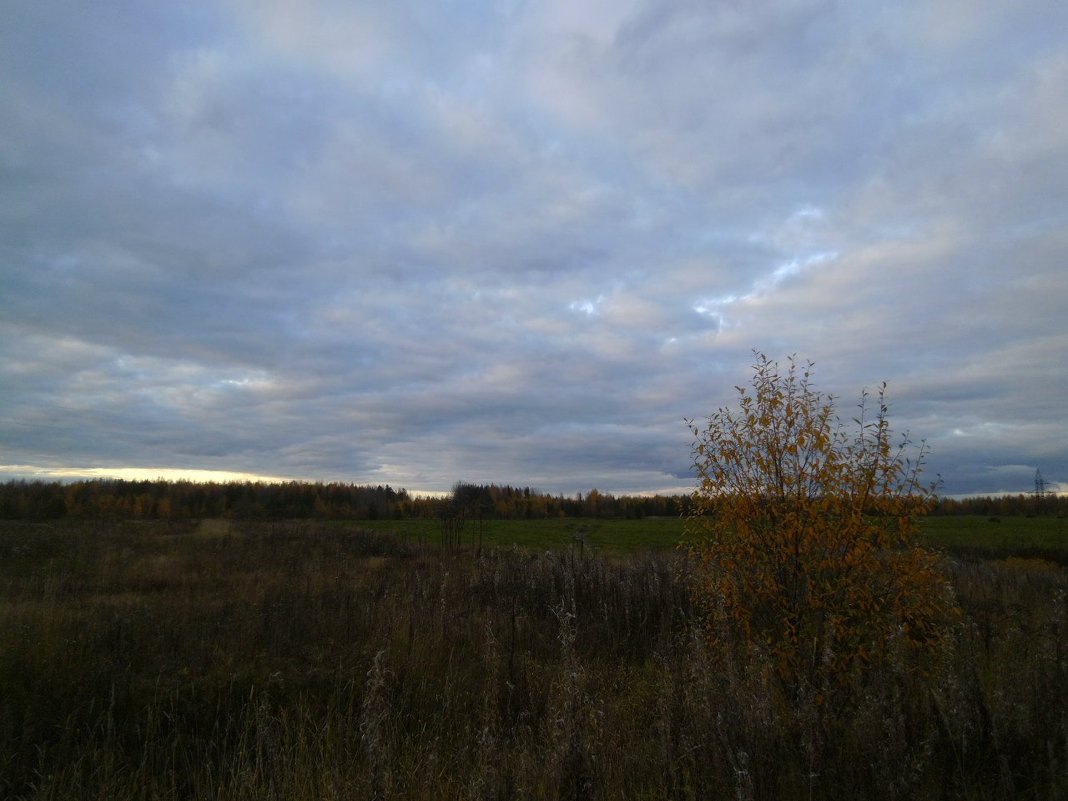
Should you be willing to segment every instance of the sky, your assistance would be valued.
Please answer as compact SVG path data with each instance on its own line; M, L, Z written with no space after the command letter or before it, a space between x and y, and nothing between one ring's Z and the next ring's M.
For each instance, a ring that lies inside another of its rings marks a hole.
M0 29L0 478L143 477L263 478L381 484L422 492L446 491L457 481L506 483L551 492L686 492L692 488L692 438L686 423L733 404L758 352L812 362L816 388L835 395L847 421L862 390L887 382L892 427L931 447L926 469L948 495L1032 491L1037 468L1052 488L1068 489L1068 7L1059 0L904 2L609 0L354 2L347 0L186 0L182 2L7 0Z

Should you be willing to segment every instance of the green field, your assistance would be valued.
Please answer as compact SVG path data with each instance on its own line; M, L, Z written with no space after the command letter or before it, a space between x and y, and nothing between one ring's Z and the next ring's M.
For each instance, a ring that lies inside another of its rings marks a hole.
M649 517L642 519L585 519L567 518L524 520L484 520L481 525L482 546L591 549L595 553L622 554L676 548L686 537L684 519L672 517ZM922 539L933 547L952 553L996 558L1011 556L1040 557L1068 563L1068 519L1051 517L1005 517L996 522L982 516L934 516L921 521ZM391 521L362 521L342 524L391 533L404 539L431 544L441 540L441 524L437 520L411 519ZM462 544L477 547L480 539L479 521L468 521L463 529Z
M606 553L631 553L639 551L675 548L684 539L684 519L671 517L640 519L609 519L575 518L525 519L469 521L464 526L462 544L478 547L480 539L484 547L560 548L571 547ZM441 522L429 518L387 521L360 521L351 525L390 533L403 538L431 544L439 541L441 536Z
M989 557L1010 556L1036 556L1055 557L1064 564L1068 554L1068 519L1053 517L1030 517L1016 516L997 518L978 516L932 516L922 522L923 535L930 544L948 551Z

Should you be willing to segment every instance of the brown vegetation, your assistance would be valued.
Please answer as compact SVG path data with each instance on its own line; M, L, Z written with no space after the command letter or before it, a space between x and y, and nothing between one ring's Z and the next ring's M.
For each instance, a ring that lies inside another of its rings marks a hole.
M1065 572L1057 567L977 562L950 566L963 614L950 633L943 671L921 683L896 652L855 695L849 715L829 716L814 695L782 696L768 672L733 661L714 663L691 603L685 561L668 554L607 561L576 551L444 550L337 527L262 522L211 528L163 523L0 523L0 797L18 799L545 799L868 799L1063 798L1068 794L1068 634Z

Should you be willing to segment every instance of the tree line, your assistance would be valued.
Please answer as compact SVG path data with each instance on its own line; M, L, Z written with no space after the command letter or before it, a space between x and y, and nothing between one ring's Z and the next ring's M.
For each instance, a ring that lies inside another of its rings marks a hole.
M187 481L95 479L67 483L19 480L0 483L0 519L48 520L65 519L357 519L366 520L459 517L469 519L541 519L567 517L640 518L658 516L686 516L692 511L693 499L689 494L640 496L611 494L594 489L573 495L551 494L527 487L460 482L444 497L422 497L388 485L294 482L279 483L247 482L203 483ZM1068 497L1048 494L1040 498L1029 492L1016 495L940 498L930 513L934 515L980 515L984 516L1057 515L1068 513Z
M1020 493L1012 495L980 496L961 498L940 498L930 513L934 515L979 515L993 517L1007 516L1048 515L1064 516L1068 511L1068 496L1048 492L1039 496L1034 493Z
M677 516L689 510L690 496L617 496L594 489L573 495L553 495L529 488L492 484L457 483L450 494L442 497L419 496L387 485L364 485L337 483L286 482L282 483L248 482L203 483L187 481L96 479L68 483L16 480L0 484L0 519L48 520L69 519L121 519L176 520L210 518L253 519L353 519L368 520L459 517L469 519L536 519L569 517L640 518L648 516Z

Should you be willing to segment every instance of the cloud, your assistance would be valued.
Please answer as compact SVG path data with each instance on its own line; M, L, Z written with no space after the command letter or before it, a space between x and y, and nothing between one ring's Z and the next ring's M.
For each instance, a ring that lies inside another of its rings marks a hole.
M1066 14L1040 2L985 9L959 4L848 7L812 0L731 5L691 3L307 4L236 2L107 9L17 2L0 37L0 260L0 462L43 470L200 469L448 489L457 478L532 484L549 491L678 489L687 485L689 435L683 422L731 401L731 386L745 382L752 349L815 360L817 381L850 405L862 387L889 380L895 423L932 442L932 463L953 493L1006 489L1011 465L1038 465L1051 481L1068 480L1060 399L1068 388L1061 370L1068 193L1068 53L1058 32Z

